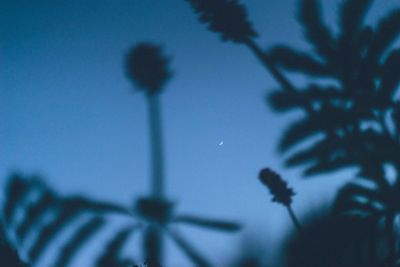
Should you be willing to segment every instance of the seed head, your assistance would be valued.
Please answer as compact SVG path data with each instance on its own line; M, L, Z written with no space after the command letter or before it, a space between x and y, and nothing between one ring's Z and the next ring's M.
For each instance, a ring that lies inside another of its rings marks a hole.
M287 182L284 181L279 174L268 168L265 168L260 171L259 176L260 181L266 186L267 186L270 192L273 196L272 201L280 203L286 206L290 205L292 201L292 196L295 195L295 194L292 189L288 187Z
M238 0L187 0L198 15L200 22L208 24L208 28L212 31L220 33L223 41L230 40L234 42L243 42L252 37L256 37L257 34L252 27L251 23L247 19L247 12L243 5L238 4Z
M162 89L163 85L171 78L172 74L168 67L169 58L162 55L161 47L156 45L145 43L140 43L129 52L126 57L126 73L127 75L139 89L143 90L149 94L159 93Z

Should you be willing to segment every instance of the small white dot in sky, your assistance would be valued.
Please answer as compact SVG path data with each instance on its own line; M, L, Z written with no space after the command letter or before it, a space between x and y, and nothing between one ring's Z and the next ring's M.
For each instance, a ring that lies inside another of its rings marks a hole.
M222 141L220 141L218 145L219 146L221 146L225 143Z

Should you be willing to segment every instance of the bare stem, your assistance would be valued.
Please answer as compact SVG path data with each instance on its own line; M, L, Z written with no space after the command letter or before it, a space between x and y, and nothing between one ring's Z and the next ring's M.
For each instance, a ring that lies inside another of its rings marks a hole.
M149 125L151 148L151 194L154 199L162 199L164 196L164 161L162 135L161 118L159 95L155 93L148 95L149 121ZM162 261L162 234L160 229L155 223L151 223L147 229L144 238L144 242L146 257L153 261L160 262Z
M290 205L286 206L290 215L291 218L296 227L296 228L300 234L303 230L292 209Z
M162 135L161 118L160 107L159 94L156 93L148 95L149 119L150 132L151 152L151 174L152 180L151 189L151 193L154 198L162 198L164 194L164 161Z

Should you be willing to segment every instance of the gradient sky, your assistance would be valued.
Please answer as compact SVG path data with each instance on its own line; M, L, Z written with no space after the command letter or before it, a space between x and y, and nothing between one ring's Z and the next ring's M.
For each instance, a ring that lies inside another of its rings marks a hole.
M125 53L136 43L146 41L163 45L165 54L172 56L171 67L175 74L162 96L162 111L166 157L167 195L177 203L177 211L219 218L236 219L246 226L241 233L233 235L183 226L179 229L214 263L225 262L239 247L239 241L248 234L259 233L268 248L269 258L274 258L280 240L293 226L284 208L269 201L271 197L256 178L260 169L269 166L281 172L297 193L292 207L300 216L321 203L332 199L337 188L351 177L350 171L307 180L301 180L301 169L284 169L283 158L276 150L277 139L289 121L298 118L299 114L295 113L285 115L273 113L264 100L266 93L278 85L246 47L229 43L222 43L217 34L209 32L198 20L186 1L179 0L150 1L146 0L68 0L42 0L38 1L2 0L0 6L0 86L0 167L1 185L12 170L18 170L26 174L40 174L56 190L64 194L81 193L94 198L113 201L131 206L135 198L149 192L149 148L146 101L143 94L136 91L125 75L123 65ZM302 39L301 29L295 20L297 0L274 1L246 0L245 5L256 30L261 34L257 41L263 48L279 43L287 43L305 49L310 49ZM366 21L373 21L400 3L396 0L376 0ZM176 248L168 246L167 266L190 266L186 258ZM334 14L340 0L324 1L324 12L330 25L336 21ZM89 254L78 254L73 266L86 266L90 259ZM139 255L139 247L133 245L131 251L134 256ZM303 82L299 77L292 76L297 85Z

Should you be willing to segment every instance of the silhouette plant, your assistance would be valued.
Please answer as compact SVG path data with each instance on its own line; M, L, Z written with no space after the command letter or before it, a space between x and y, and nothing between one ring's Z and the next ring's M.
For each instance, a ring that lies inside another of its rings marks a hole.
M127 55L126 66L127 74L139 88L145 92L149 105L149 116L152 164L151 196L139 197L131 208L109 202L97 201L81 196L72 196L62 197L48 188L39 178L32 177L28 178L15 174L10 177L6 189L7 196L4 208L5 225L10 229L14 229L18 246L23 246L30 233L38 231L38 237L28 252L28 258L31 264L36 264L41 256L49 247L54 239L75 220L90 214L90 219L81 225L63 246L54 266L59 267L68 266L72 259L81 248L100 231L107 222L107 215L117 215L122 216L128 220L129 224L121 228L105 245L105 251L96 259L96 266L103 267L115 266L120 267L133 266L133 259L127 258L121 258L121 252L126 242L136 230L143 230L143 247L147 260L147 266L154 266L162 262L162 236L166 233L196 266L212 266L209 262L194 249L172 226L181 223L217 230L232 232L239 230L241 226L235 222L203 218L191 215L181 215L173 213L173 205L165 196L164 189L162 140L159 95L164 85L171 76L171 72L167 68L168 59L162 56L160 47L150 44L141 43L133 48ZM21 209L23 214L23 221L14 221ZM39 196L35 201L31 199L35 194Z
M299 0L298 20L303 28L305 38L313 49L312 53L298 51L285 45L277 45L267 51L261 51L254 41L257 34L247 19L245 8L233 0L187 0L200 16L200 21L209 24L210 30L221 33L224 41L229 40L247 45L259 59L280 85L281 89L270 92L267 99L271 107L278 112L286 112L292 110L302 110L304 115L301 119L291 123L281 138L279 146L281 152L289 153L285 161L287 166L305 166L304 175L309 176L355 166L359 171L357 177L366 179L374 185L373 189L361 184L349 184L339 192L335 210L339 212L348 211L372 215L378 218L385 218L389 252L388 263L393 264L395 257L395 253L394 219L398 214L397 202L400 191L400 163L399 159L400 125L400 103L397 96L400 80L400 50L392 47L400 34L400 9L395 9L379 20L376 26L365 25L364 20L373 0L347 0L342 2L339 8L339 31L336 35L326 25L321 16L318 0ZM304 74L311 82L303 88L295 88L281 71ZM390 183L385 179L384 164L392 165L397 175L394 182ZM231 5L242 12L230 13L230 20L223 20ZM239 30L232 34L233 25L241 24L240 30L247 27L252 31ZM234 38L226 38L226 36L237 36Z
M371 2L370 0L352 0L344 1L340 10L340 32L336 39L321 19L319 6L317 0L300 0L298 19L304 29L305 36L316 52L316 56L297 51L284 45L278 45L267 51L262 51L255 43L253 39L257 35L246 17L246 12L243 6L232 0L187 0L200 16L200 21L209 24L210 29L221 34L224 40L230 40L247 45L267 68L283 89L274 91L269 94L268 101L276 111L285 111L302 108L306 113L305 118L291 124L280 142L280 150L286 151L310 137L322 133L323 138L314 144L291 154L286 161L289 167L313 161L313 164L306 169L305 174L310 175L356 164L365 163L366 159L360 159L364 152L347 145L360 139L360 131L365 132L365 123L380 124L384 118L385 112L394 107L395 103L392 98L399 83L399 62L400 54L398 50L387 51L398 36L400 29L400 10L395 10L380 20L375 30L369 26L363 26L363 19ZM311 78L328 78L322 84L312 83L305 88L296 89L277 67L293 72L300 72ZM230 20L223 20L227 15L231 5L242 12L230 12ZM247 31L239 30L233 34L234 25L242 25L238 29L249 28ZM382 125L381 130L387 140L387 125ZM361 145L367 142L358 141ZM229 38L225 36L237 36Z
M160 106L159 95L164 85L171 76L171 72L167 68L168 59L162 56L160 47L148 44L139 44L127 55L127 76L137 85L136 87L145 92L147 99L149 110L149 116L152 164L152 176L151 197L141 199L137 202L139 211L148 218L153 219L155 223L151 223L146 231L144 239L144 245L146 248L146 258L149 258L157 262L161 262L162 254L162 239L161 230L158 226L158 222L164 222L169 215L171 204L163 197L164 191L163 150L162 140Z
M323 209L309 212L303 220L303 232L289 232L285 243L285 249L282 266L292 267L299 266L307 266L314 267L325 266L329 267L342 266L352 266L356 267L375 266L386 266L384 260L385 255L381 253L377 253L377 245L381 244L382 233L375 226L374 218L371 217L367 219L359 216L339 216L335 215L330 212L330 207L323 207Z
M370 177L360 177L353 182L349 183L339 190L334 207L334 211L338 214L347 214L361 216L366 219L371 220L375 223L376 228L379 228L380 223L384 222L386 237L388 255L386 263L392 264L400 258L400 253L396 245L399 241L396 235L396 228L398 227L395 222L400 212L400 183L397 175L393 184L382 174L383 179L374 179Z
M37 237L27 253L29 262L33 265L37 263L41 256L49 247L54 239L73 222L85 215L89 215L91 217L82 224L79 227L73 235L61 249L61 252L54 266L60 267L67 266L82 246L102 228L106 222L105 217L110 214L116 214L131 217L131 211L119 205L106 202L96 201L80 196L61 197L51 190L37 177L32 177L26 178L18 174L13 174L9 179L6 188L6 193L7 197L4 206L4 219L6 227L13 230L16 238L16 242L19 247L23 247L31 234L37 232ZM128 266L134 263L130 260L126 260L120 261L120 248L126 240L117 238L110 241L115 245L103 253L99 258L97 266L101 267L110 266ZM139 225L135 220L130 226L127 234L131 234ZM17 215L21 210L24 215L21 221L15 222ZM118 232L116 237L121 236ZM36 195L35 199L31 198Z
M144 92L147 98L149 113L150 134L152 145L152 173L151 196L138 199L136 203L137 212L149 223L144 235L144 245L146 252L146 258L155 262L162 262L162 230L170 235L175 242L192 260L197 266L209 266L210 264L202 257L175 231L164 226L170 221L173 205L165 196L164 190L163 154L160 106L159 96L166 82L172 75L167 65L169 59L163 56L161 52L161 47L152 44L144 43L140 43L131 50L127 57L127 72L128 76L133 82L136 87ZM235 223L216 220L205 219L193 216L181 216L175 218L175 221L183 222L205 227L233 231L239 229L239 225Z
M268 188L273 197L272 201L284 205L287 209L291 218L297 229L299 232L303 231L291 207L292 198L295 194L292 189L287 186L287 182L283 181L280 175L268 168L265 168L260 171L259 180Z
M53 266L62 267L68 265L79 250L91 239L102 230L107 222L107 216L114 215L123 216L130 223L117 231L105 246L104 252L99 255L96 261L96 267L107 267L111 266L122 267L132 266L134 262L132 258L121 258L122 249L131 235L141 229L146 230L147 222L141 220L143 216L137 209L126 208L121 205L109 202L97 201L81 196L71 196L63 197L50 190L40 179L33 177L24 177L15 173L9 179L6 189L7 197L4 207L4 216L5 226L15 232L17 247L24 247L31 234L37 232L37 238L27 252L28 259L31 264L37 264L40 258L51 245L55 238L75 221L85 216L90 216L62 246L60 255ZM195 216L171 214L167 221L162 224L163 229L188 256L196 266L210 266L208 262L182 237L170 227L177 223L185 223L216 230L233 231L239 230L240 226L236 223L217 220L203 219ZM24 215L21 221L15 221L20 211ZM32 200L33 195L37 195L37 199Z
M9 241L4 232L3 226L1 224L0 229L0 262L1 262L3 266L27 267L29 266L21 260L17 252Z
M327 85L314 83L294 94L278 91L270 93L269 101L276 110L283 111L303 106L307 103L319 112L310 113L303 119L291 125L281 140L280 147L283 152L311 137L319 134L319 138L315 138L313 144L291 154L286 161L288 166L308 164L304 174L309 175L333 171L345 167L354 166L360 169L357 176L368 180L374 185L372 189L364 185L351 183L340 190L336 202L336 212L351 211L373 217L378 224L380 218L384 218L386 227L389 255L386 263L393 264L396 254L395 250L394 220L399 211L396 202L400 193L398 176L392 186L385 178L384 165L390 163L398 174L400 170L399 153L399 129L398 102L396 95L400 80L400 51L391 47L400 34L400 9L394 10L379 21L377 27L365 26L363 20L372 1L350 0L343 3L340 9L340 31L336 39L324 24L320 22L317 30L311 20L319 13L316 1L304 0L300 6L300 20L305 28L306 36L318 55L314 56L299 52L284 46L277 46L268 52L275 63L289 71L301 72L312 78L324 77L333 80L335 84Z

